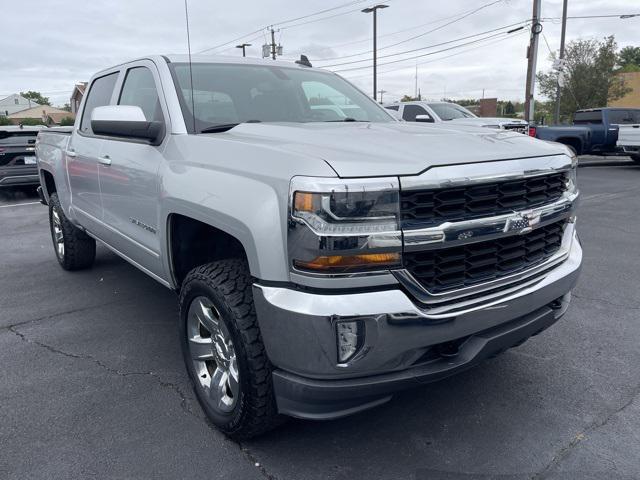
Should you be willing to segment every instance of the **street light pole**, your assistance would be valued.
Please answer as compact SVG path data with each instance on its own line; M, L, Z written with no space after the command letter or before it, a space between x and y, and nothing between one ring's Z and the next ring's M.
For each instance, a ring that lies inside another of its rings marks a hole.
M566 22L567 24L567 12L568 0L564 0L563 7L561 38L559 58L561 65L564 58L565 50ZM554 123L558 124L560 119L560 112L561 90L560 82L558 82L556 96L556 101L554 117ZM560 65L560 69L564 66Z
M243 57L246 57L246 50L245 52L246 47L253 45L248 43L243 43L241 44L236 46L236 48L242 49L242 53Z
M372 7L366 8L361 11L364 13L373 13L373 96L374 100L377 100L377 10L379 9L388 8L388 5L379 4Z

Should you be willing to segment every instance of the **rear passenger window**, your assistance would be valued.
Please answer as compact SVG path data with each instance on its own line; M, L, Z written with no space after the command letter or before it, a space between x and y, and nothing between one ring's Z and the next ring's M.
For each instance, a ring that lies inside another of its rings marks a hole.
M602 123L602 113L599 109L595 111L579 111L575 113L574 120L574 124L598 124Z
M610 124L630 124L634 123L634 117L632 111L624 110L614 110L610 112Z
M91 127L91 114L94 108L101 106L109 105L116 81L119 73L117 72L98 78L93 82L89 90L82 116L80 130L85 133L93 134Z
M147 67L136 67L128 70L122 89L118 104L122 105L137 106L141 108L145 116L147 121L162 121L162 114L157 90L152 72Z

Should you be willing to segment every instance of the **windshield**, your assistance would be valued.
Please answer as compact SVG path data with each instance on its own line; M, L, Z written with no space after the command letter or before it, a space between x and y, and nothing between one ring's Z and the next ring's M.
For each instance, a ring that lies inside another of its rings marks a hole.
M429 104L429 107L434 110L437 115L444 121L462 118L475 118L476 116L471 112L463 107L456 104L444 103L436 103L434 104Z
M193 103L195 111L195 132L201 132L212 127L247 122L332 122L347 121L390 122L395 121L383 108L343 79L333 74L308 68L261 65L252 65L193 63ZM171 68L187 126L193 132L191 88L188 63L171 63Z

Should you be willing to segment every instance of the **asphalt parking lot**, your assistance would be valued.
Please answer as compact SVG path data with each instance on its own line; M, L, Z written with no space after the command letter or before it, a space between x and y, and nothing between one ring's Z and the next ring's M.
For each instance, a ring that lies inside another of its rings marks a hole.
M427 387L398 394L391 403L346 419L323 423L292 420L271 434L240 445L228 440L208 425L187 381L177 340L175 295L101 246L93 270L68 274L58 267L51 245L46 210L29 190L0 190L0 240L3 246L0 268L0 479L88 478L381 479L636 479L640 477L640 226L635 218L640 208L640 167L614 161L605 166L591 166L578 170L582 196L577 223L585 254L583 272L568 314L555 326L519 347L468 372Z

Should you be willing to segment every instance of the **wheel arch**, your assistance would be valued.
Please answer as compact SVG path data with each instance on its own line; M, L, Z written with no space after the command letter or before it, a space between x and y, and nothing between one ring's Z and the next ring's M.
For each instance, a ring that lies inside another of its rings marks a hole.
M166 227L166 245L168 268L174 288L179 289L189 271L198 266L218 260L237 258L245 259L249 263L251 272L256 270L258 265L251 266L251 259L256 254L250 255L249 251L254 252L254 247L241 240L236 235L216 226L210 222L187 214L174 212L167 216Z
M581 155L583 152L583 140L577 137L564 136L554 140L557 142L571 147L575 150L577 155Z

